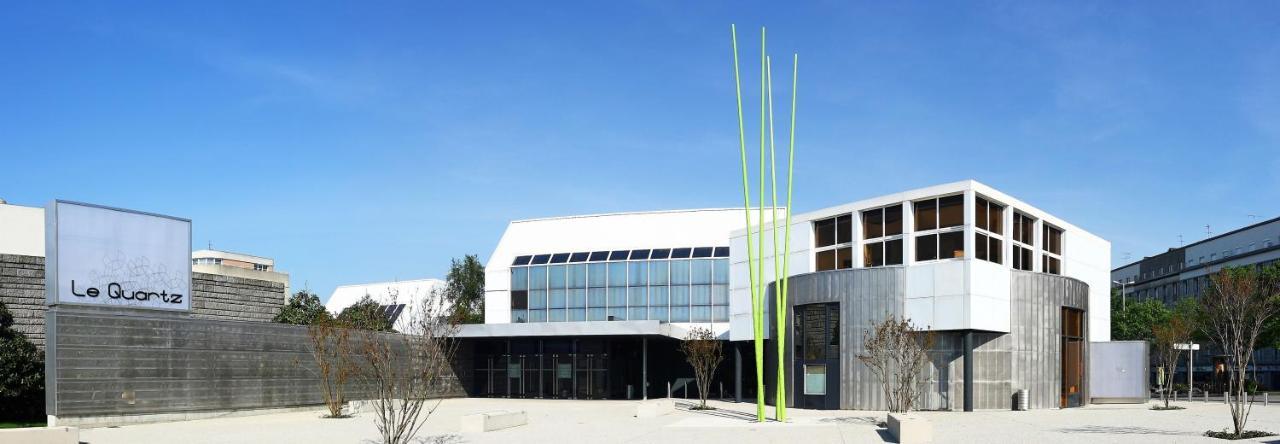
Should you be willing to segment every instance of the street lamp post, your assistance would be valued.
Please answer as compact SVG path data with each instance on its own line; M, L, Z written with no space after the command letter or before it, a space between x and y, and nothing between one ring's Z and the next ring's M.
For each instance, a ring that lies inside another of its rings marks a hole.
M1126 283L1122 280L1120 281L1113 281L1113 284L1117 284L1121 285L1122 306L1122 310L1127 310L1127 300L1125 292L1125 287Z
M1188 399L1190 399L1191 394L1193 391L1193 377L1194 369L1193 365L1194 361L1194 352L1200 349L1200 344L1194 343L1179 343L1174 345L1175 349L1188 351L1188 367L1187 371L1188 389Z

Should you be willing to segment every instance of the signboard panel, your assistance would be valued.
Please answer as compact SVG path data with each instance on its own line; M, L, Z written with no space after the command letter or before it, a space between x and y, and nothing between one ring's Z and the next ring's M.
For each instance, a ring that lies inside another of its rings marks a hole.
M189 220L140 212L65 201L53 201L46 210L46 259L47 301L50 305L67 304L128 307L135 308L186 311L190 310L191 270L191 224Z

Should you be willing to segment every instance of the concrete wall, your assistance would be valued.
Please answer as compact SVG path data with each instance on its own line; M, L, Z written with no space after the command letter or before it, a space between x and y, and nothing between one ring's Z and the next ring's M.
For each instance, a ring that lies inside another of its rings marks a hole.
M45 253L44 225L45 221L43 208L4 204L0 204L0 254L5 254L43 257Z
M0 303L5 304L14 317L14 328L25 335L40 348L44 348L44 313L46 309L44 286L44 257L34 256L0 254Z
M1068 277L1030 272L1012 271L1009 280L1011 302L1010 313L1010 333L975 332L974 399L976 409L1007 409L1012 407L1012 394L1019 389L1028 389L1031 408L1057 408L1061 389L1061 308L1065 306L1088 311L1089 293L1087 284ZM883 267L819 272L791 277L787 319L794 319L794 306L814 303L839 302L841 315L840 404L841 409L884 410L886 406L879 378L856 357L863 352L863 334L888 315L901 316L904 311L904 273L902 267ZM930 355L927 378L917 409L963 409L964 384L963 331L937 331ZM794 406L794 394L799 392L801 382L790 369L787 376L790 386L788 403ZM788 347L785 359L792 363L794 347ZM1090 326L1085 323L1086 363L1088 359L1087 337ZM1088 379L1084 384L1084 399L1088 399Z
M170 313L62 307L49 311L51 344L47 366L47 413L57 417L57 424L106 424L139 422L135 415L169 415L181 413L291 407L321 404L323 400L318 384L318 371L310 353L306 327L269 323L203 319ZM348 387L349 399L368 399L368 392L356 380ZM454 376L440 396L464 396ZM403 341L403 335L383 335L386 340Z
M287 301L286 284L278 282L202 273L192 273L192 316L199 318L250 321L271 322Z
M192 317L211 319L270 322L286 302L286 283L201 273L192 273ZM15 316L15 329L25 334L40 348L44 348L46 299L44 289L44 257L35 256L0 254L0 299Z

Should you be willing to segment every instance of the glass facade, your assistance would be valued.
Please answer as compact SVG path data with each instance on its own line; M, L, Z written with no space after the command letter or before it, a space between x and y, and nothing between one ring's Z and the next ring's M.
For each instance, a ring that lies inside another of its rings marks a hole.
M558 264L552 259L548 265L533 264L538 256L520 256L511 268L512 322L552 322L624 320L657 320L665 322L729 322L729 268L727 247L692 248L616 251L606 254L582 254L577 264L573 261L578 255L564 255L568 263Z

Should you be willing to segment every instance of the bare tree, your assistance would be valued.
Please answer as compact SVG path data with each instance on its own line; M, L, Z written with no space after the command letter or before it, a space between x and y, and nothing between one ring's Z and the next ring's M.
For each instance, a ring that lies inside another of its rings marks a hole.
M410 442L442 402L441 395L451 373L451 366L456 346L453 336L457 330L457 319L442 309L446 304L441 303L442 295L436 290L424 296L420 309L412 313L410 334L398 335L362 330L359 350L363 360L363 375L372 394L371 404L375 414L375 422L385 444L402 444ZM429 403L434 396L435 402Z
M358 370L354 359L349 330L335 320L327 319L320 319L308 326L309 345L318 370L318 375L325 403L329 411L329 417L343 417L342 408L346 400L344 392L346 383Z
M873 329L864 331L864 352L857 357L880 378L888 410L893 413L910 411L921 389L922 375L928 360L927 351L932 347L934 336L933 332L921 331L914 326L909 319L897 320L895 316L890 315L882 322L875 325Z
M1169 401L1173 386L1172 379L1182 351L1177 345L1189 343L1195 327L1193 320L1181 313L1176 313L1166 322L1152 327L1153 337L1153 344L1158 362L1164 370L1164 379L1160 390L1165 409L1170 409Z
M1277 294L1276 267L1261 271L1254 267L1227 267L1211 275L1211 284L1200 300L1201 330L1227 354L1229 405L1236 437L1243 433L1253 404L1247 397L1246 382L1248 369L1256 343L1266 324L1280 309L1280 299Z
M710 328L700 327L692 327L681 344L681 351L685 354L687 362L694 368L696 382L698 386L701 405L698 409L704 410L709 409L706 402L711 386L713 376L717 367L723 360L723 343L716 338L714 333Z

